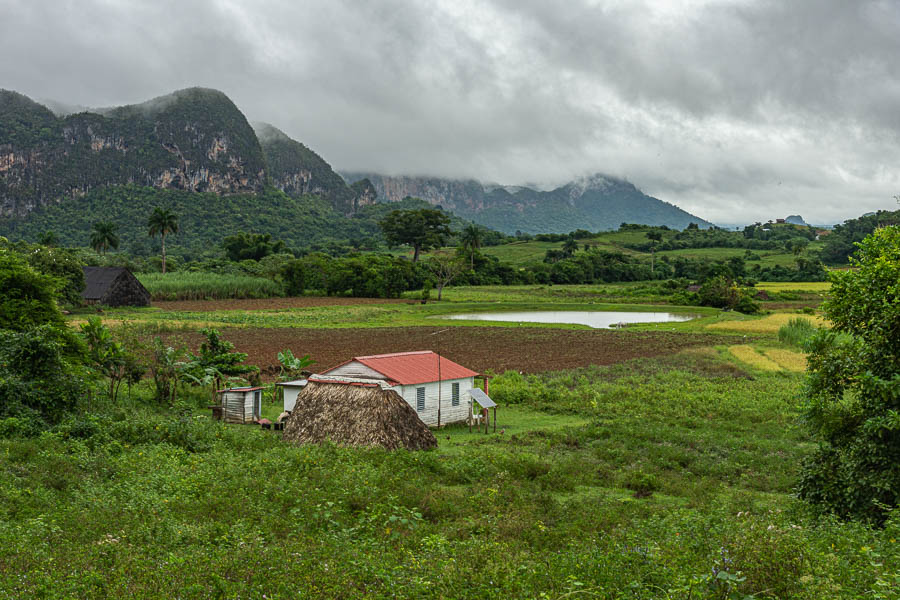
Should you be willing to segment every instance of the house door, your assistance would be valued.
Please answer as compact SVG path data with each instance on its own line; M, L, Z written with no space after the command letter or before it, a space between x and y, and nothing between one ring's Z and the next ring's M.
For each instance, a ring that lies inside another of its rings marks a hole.
M262 391L258 390L254 392L254 400L253 404L254 408L254 418L260 418L261 414L261 392Z

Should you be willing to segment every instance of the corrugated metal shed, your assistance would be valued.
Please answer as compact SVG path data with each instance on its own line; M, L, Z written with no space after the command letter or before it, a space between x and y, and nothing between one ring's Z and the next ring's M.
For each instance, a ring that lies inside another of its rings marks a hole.
M482 390L479 388L474 388L468 391L471 398L481 406L484 408L491 408L497 406L495 402Z
M412 385L443 380L459 379L478 376L476 372L438 355L432 351L418 351L356 357L351 360L323 372L322 375L326 375L337 368L354 361L358 362L385 376L385 378L401 385Z

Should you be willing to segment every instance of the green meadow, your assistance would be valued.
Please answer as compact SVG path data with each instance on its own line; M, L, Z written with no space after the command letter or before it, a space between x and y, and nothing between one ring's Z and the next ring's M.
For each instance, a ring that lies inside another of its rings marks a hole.
M514 370L493 374L490 393L499 405L497 431L486 434L458 424L435 431L438 449L420 452L286 444L277 432L213 421L208 412L209 388L181 386L174 406L156 404L148 379L123 392L115 406L96 395L60 425L31 437L17 434L13 422L0 423L0 597L17 598L629 598L633 599L830 598L900 598L900 519L890 519L883 529L816 516L793 495L801 463L814 447L799 416L803 355L795 345L779 341L771 323L796 316L796 310L749 318L718 310L660 305L661 309L701 314L697 320L670 325L671 335L713 333L734 339L613 364L525 374ZM274 327L356 328L436 325L465 328L467 323L438 318L449 312L541 308L647 310L647 303L608 303L608 297L628 298L638 285L447 289L445 302L239 310L185 311L155 308L106 311L103 316L116 331L116 322L145 323L146 330L190 332L210 323L263 330ZM271 418L281 411L266 387L263 414ZM654 328L645 324L621 331L624 341ZM738 323L746 332L714 327L722 323Z

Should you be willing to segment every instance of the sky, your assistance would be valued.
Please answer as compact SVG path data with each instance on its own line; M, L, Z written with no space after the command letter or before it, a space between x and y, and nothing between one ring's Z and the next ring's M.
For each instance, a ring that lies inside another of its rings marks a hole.
M467 178L510 185L529 184L547 188L596 172L626 179L648 193L716 223L737 224L801 214L810 223L829 224L882 208L897 209L900 173L900 0L562 0L356 0L0 0L0 86L39 99L89 107L136 103L186 87L203 86L225 91L251 121L267 121L318 152L338 170Z

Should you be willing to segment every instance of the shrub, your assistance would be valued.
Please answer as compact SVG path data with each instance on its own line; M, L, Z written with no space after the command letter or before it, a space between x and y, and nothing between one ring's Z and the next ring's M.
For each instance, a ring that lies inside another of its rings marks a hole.
M877 230L859 245L859 260L850 258L855 270L832 274L832 296L823 305L824 314L833 324L833 330L822 330L808 341L810 373L806 393L806 418L819 442L819 448L804 465L799 488L800 496L823 510L847 517L880 522L900 503L900 470L897 459L900 453L900 317L900 227L892 226Z
M795 346L802 347L808 339L814 335L818 330L809 319L803 318L793 318L786 324L781 327L778 332L778 337L781 342Z
M78 402L85 392L82 368L73 360L77 347L70 332L57 329L48 325L21 332L0 330L0 417L7 416L44 420L51 422L57 421Z

